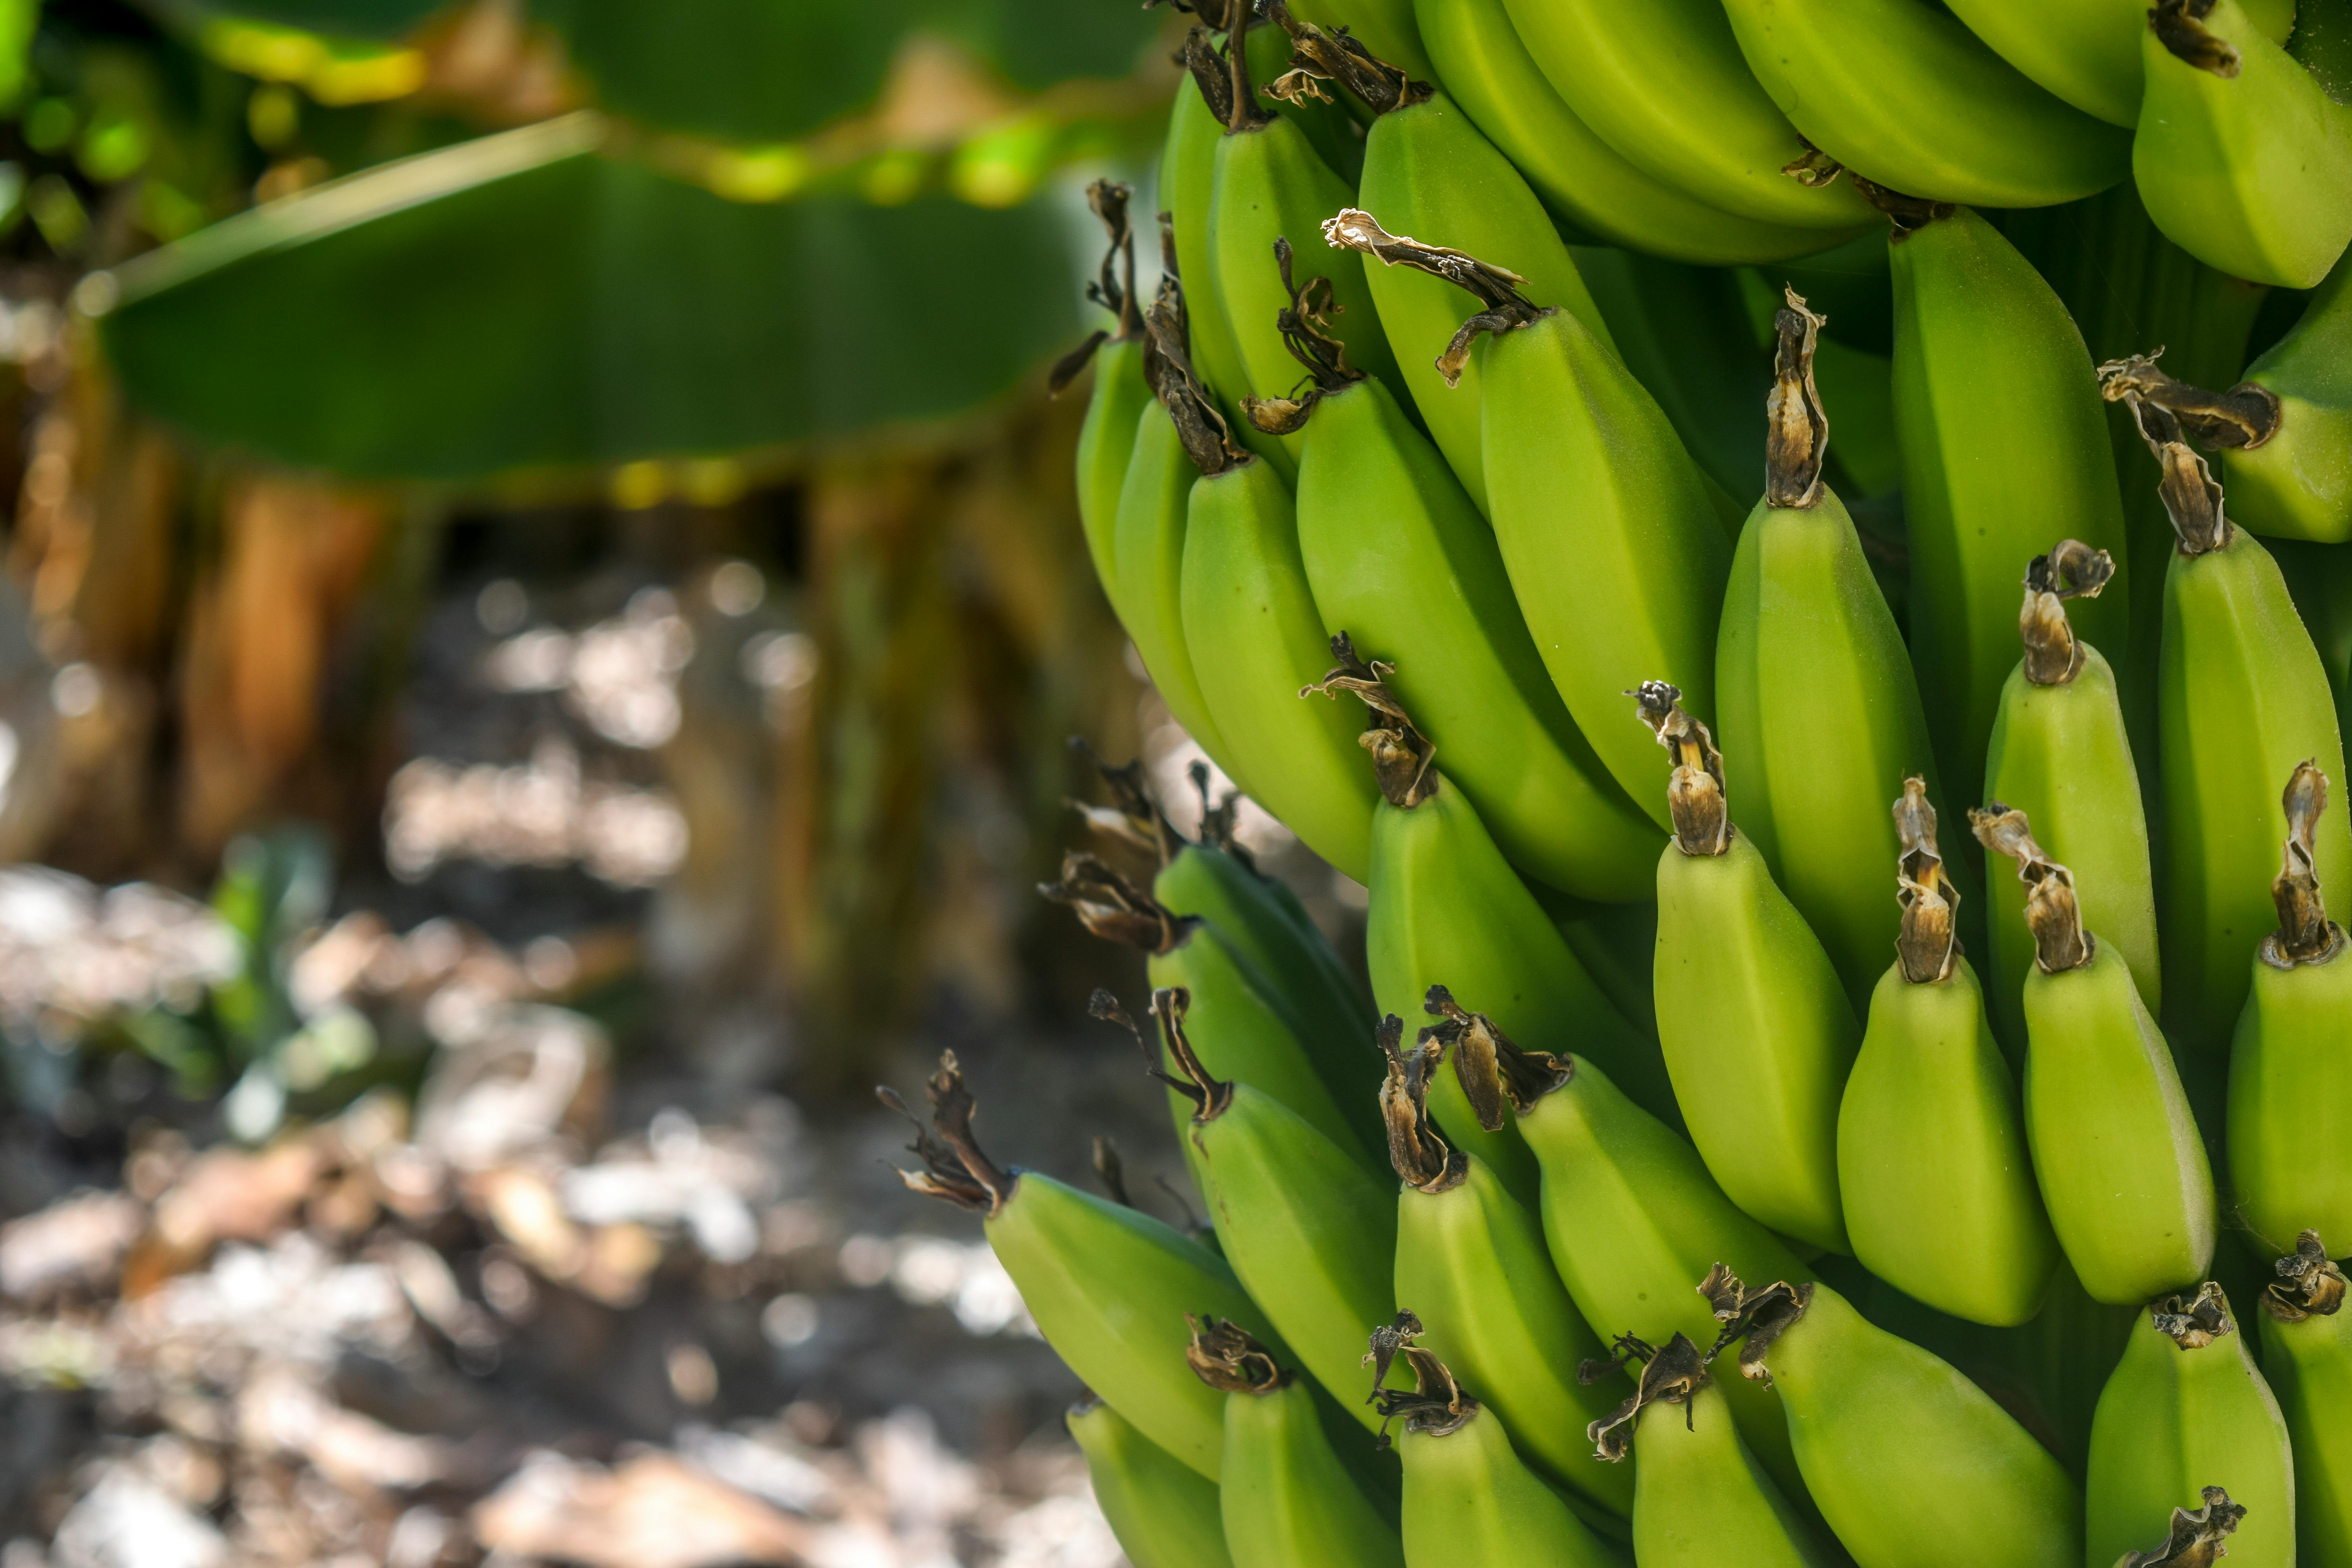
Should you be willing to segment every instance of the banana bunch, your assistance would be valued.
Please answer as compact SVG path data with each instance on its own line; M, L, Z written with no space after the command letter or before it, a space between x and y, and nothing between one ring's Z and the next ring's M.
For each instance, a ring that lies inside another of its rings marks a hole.
M1139 1568L2049 1564L2051 1568L2352 1567L2352 1319L2337 1248L2352 1246L2352 841L2340 724L2352 683L2352 0L1192 0L1158 185L1160 280L1139 276L1136 193L1109 181L1088 192L1108 243L1088 292L1108 320L1053 372L1056 390L1095 373L1077 445L1076 500L1093 567L1171 717L1227 777L1362 891L1361 952L1347 951L1236 837L1237 801L1195 765L1198 832L1129 765L1102 767L1050 896L1141 962L1149 1009L1099 990L1090 1008L1161 1089L1205 1222L1142 1214L1098 1149L1104 1196L991 1159L954 1058L932 1074L907 1184L975 1215L1046 1337L1092 1392L1068 1416L1107 1516Z

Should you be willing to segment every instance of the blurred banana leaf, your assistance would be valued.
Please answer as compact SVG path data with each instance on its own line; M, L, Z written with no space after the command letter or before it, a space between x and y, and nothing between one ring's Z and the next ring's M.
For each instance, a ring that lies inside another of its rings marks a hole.
M203 0L198 9L333 37L388 41L403 37L433 15L447 7L450 0Z
M656 457L723 454L965 411L1006 390L1076 333L1074 264L1063 215L1046 200L995 210L929 196L887 207L824 193L777 205L739 205L599 151L604 122L582 113L387 165L235 217L132 261L79 296L98 316L103 344L133 403L206 441L354 477L463 480L520 468L613 464Z

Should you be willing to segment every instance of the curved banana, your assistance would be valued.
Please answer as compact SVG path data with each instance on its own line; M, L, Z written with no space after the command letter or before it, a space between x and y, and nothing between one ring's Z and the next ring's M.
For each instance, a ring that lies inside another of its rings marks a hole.
M1503 0L1415 0L1422 37L1440 81L1480 132L1515 164L1547 206L1575 229L1609 244L1677 261L1716 267L1771 261L1812 253L1835 241L1835 231L1764 222L1708 206L1626 160L1591 131L1558 95L1514 30ZM1391 209L1367 189L1361 198L1376 211Z
M1486 1163L1450 1146L1429 1122L1425 1096L1443 1066L1444 1042L1426 1038L1409 1054L1401 1049L1402 1020L1391 1014L1381 1031L1390 1067L1381 1100L1389 1122L1391 1156L1400 1180L1394 1289L1396 1300L1412 1307L1429 1351L1488 1394L1486 1400L1508 1428L1523 1459L1619 1517L1633 1509L1634 1476L1596 1457L1583 1429L1616 1405L1615 1379L1583 1381L1578 1369L1607 1354L1558 1280L1538 1222Z
M2147 28L2148 6L2139 0L1946 0L1950 9L1983 41L2026 77L2062 100L2106 122L2128 129L2137 125L2144 80L2139 40ZM2272 40L2285 44L2295 21L2294 0L2242 0L2242 7Z
M1371 1356L1381 1375L1400 1357L1414 1373L1413 1392L1376 1388L1374 1395L1384 1421L1402 1417L1399 1447L1403 1468L1402 1531L1407 1568L1619 1568L1622 1559L1556 1492L1525 1466L1503 1426L1464 1389L1440 1357L1414 1342L1421 1324L1405 1310L1391 1326L1373 1333Z
M1297 500L1301 552L1325 630L1396 665L1388 680L1444 755L1446 773L1467 794L1513 863L1530 875L1577 896L1618 902L1647 897L1657 831L1608 774L1553 690L1517 610L1494 536L1426 438L1413 429L1383 384L1350 370L1320 317L1321 285L1310 282L1286 318L1293 343L1315 368L1316 384L1304 397L1255 407L1259 424L1305 425Z
M1195 1163L1226 1261L1309 1373L1369 1427L1378 1421L1359 1400L1361 1327L1391 1313L1397 1208L1385 1182L1368 1172L1349 1152L1278 1100L1249 1086L1213 1078L1194 1051L1185 1026L1188 994L1162 987L1152 997L1172 1091L1191 1100L1193 1110L1185 1135L1200 1157Z
M1574 115L1624 158L1656 179L1708 205L1765 223L1848 232L1874 221L1867 203L1845 184L1791 177L1790 169L1812 170L1811 151L1750 71L1718 0L1654 0L1632 7L1596 0L1506 0L1511 22L1528 51Z
M1065 1426L1086 1458L1094 1497L1133 1568L1234 1568L1223 1536L1218 1486L1159 1447L1103 1401L1090 1394L1066 1413Z
M1706 726L1683 712L1674 686L1646 681L1639 689L1640 715L1675 758L1669 788L1676 836L1659 860L1656 1008L1663 1053L1695 1145L1723 1189L1745 1212L1784 1234L1821 1247L1850 1249L1839 1188L1839 1105L1861 1037L1834 966L1747 838L1734 832L1727 812L1723 765Z
M1573 318L1615 364L1614 348L1600 312L1545 210L1519 174L1444 94L1410 82L1395 107L1379 115L1370 130L1357 201L1411 234L1434 236L1465 253L1496 258L1524 278L1528 288ZM1444 275L1405 264L1383 250L1370 253L1389 265L1367 268L1367 280L1402 379L1434 441L1475 506L1492 517L1481 435L1483 365L1445 353L1471 298ZM1323 231L1336 247L1349 232L1328 217Z
M2183 438L2180 420L2147 393L2149 362L2129 360L2101 367L2107 395L2130 406L2164 473L2163 499L2177 536L2166 579L2158 691L2165 867L2161 920L2167 1016L2182 1045L2219 1056L2243 1005L2256 946L2272 923L2267 868L2286 831L2278 784L2306 757L2331 777L2344 777L2335 701L2318 655L2269 552L2224 516L2221 489ZM2339 803L2319 840L2316 871L2323 885L2352 887L2352 826Z
M1647 739L1622 722L1623 694L1657 672L1686 687L1699 713L1711 712L1715 633L1730 553L1697 468L1656 401L1635 381L1606 338L1590 328L1591 300L1539 310L1519 289L1528 280L1465 252L1388 233L1371 213L1348 208L1324 226L1328 240L1384 262L1378 274L1409 269L1457 300L1456 284L1485 307L1451 337L1434 369L1449 384L1464 377L1481 333L1496 334L1475 352L1482 374L1479 419L1488 514L1521 614L1562 701L1622 789L1651 805L1652 819L1664 828L1672 823L1654 788L1654 762Z
M1381 1146L1360 1136L1360 1115L1351 1118L1321 1073L1306 1043L1311 1034L1278 985L1216 923L1197 916L1179 916L1129 883L1096 856L1074 852L1065 856L1060 881L1039 888L1046 898L1067 904L1094 935L1138 948L1147 954L1147 973L1154 987L1180 987L1188 994L1210 1071L1250 1084L1298 1114L1372 1172L1371 1151ZM1192 1102L1171 1089L1170 1104L1181 1146L1188 1149ZM1097 1016L1132 1027L1106 992L1096 994ZM1360 1101L1377 1090L1377 1058L1368 1066Z
M1897 934L1898 912L1885 896L1885 869L1902 852L1885 802L1912 773L1927 777L1931 799L1939 795L1922 702L1899 632L1868 565L1852 520L1821 478L1829 428L1811 379L1811 357L1822 321L1792 292L1778 316L1777 384L1769 402L1767 489L1738 540L1717 639L1717 726L1726 752L1741 759L1741 825L1835 963L1858 1013L1864 1007Z
M1195 26L1188 35L1177 58L1187 68L1187 79L1179 83L1159 171L1158 197L1168 217L1163 240L1163 270L1171 258L1180 279L1189 281L1188 310L1192 363L1228 421L1238 421L1238 397L1246 384L1234 328L1210 280L1209 221L1213 197L1216 156L1230 103L1231 75L1205 29ZM1288 475L1296 467L1278 443L1239 420L1234 428L1242 441Z
M1076 448L1076 500L1090 559L1107 596L1114 593L1117 511L1141 414L1154 397L1142 372L1144 321L1135 289L1133 238L1126 213L1132 188L1109 180L1097 180L1088 188L1089 205L1109 231L1108 246L1097 277L1087 294L1116 317L1116 331L1097 330L1080 347L1055 365L1048 388L1056 396L1092 361L1095 375Z
M2121 181L2130 165L2131 136L2047 93L1998 56L1942 7L1901 0L1724 0L1733 33L1762 88L1810 144L1880 186L1924 200L2004 207L2049 206L2091 195Z
M1910 569L1911 656L1946 783L1958 799L1979 801L1987 742L2016 653L2015 591L2021 571L2047 547L2050 517L2064 518L2069 531L2114 563L2114 595L2077 605L2080 632L2115 660L2126 660L2129 602L2125 513L2089 353L2064 304L2014 247L1975 212L1961 208L1895 234L1889 247L1895 297L1894 395Z
M2015 858L2028 889L2024 918L2037 943L2036 963L2026 976L2022 1003L2029 1041L2023 1086L2026 1130L2040 1187L2056 1236L2082 1284L2094 1299L2118 1305L2139 1302L2201 1278L2210 1264L2217 1232L2214 1189L2207 1155L2169 1047L2138 995L2128 968L2112 947L2084 929L2072 873L2041 850L2021 811L1971 812L1970 824L1986 848Z
M1813 1500L1860 1568L1909 1568L1921 1563L1999 1563L2019 1568L2081 1568L2084 1557L2082 1494L2053 1456L1987 1394L1941 1359L1871 1324L1826 1285L1780 1283L1748 1291L1732 1270L1717 1268L1703 1286L1724 1324L1722 1341L1744 1335L1737 1362L1743 1377L1769 1382L1779 1393L1797 1464Z
M1212 1481L1219 1478L1223 1440L1223 1403L1182 1365L1187 1310L1218 1314L1270 1341L1274 1331L1221 1258L1171 1227L1135 1209L1083 1193L1034 1171L1011 1172L991 1162L970 1130L976 1106L952 1052L946 1052L927 1084L931 1118L928 1127L887 1088L877 1090L883 1102L916 1122L915 1152L925 1169L900 1174L908 1188L982 1215L988 1239L1044 1336L1074 1373L1151 1442Z
M2052 858L2079 871L2084 922L2115 946L2152 1014L2162 1006L2158 927L2147 816L2112 667L2099 650L2077 637L2066 606L2097 595L2107 584L2111 557L2070 539L2029 564L2018 624L2025 653L2004 684L1988 747L1984 794L1997 811L2011 805L2025 813ZM2015 1058L2024 1037L2022 991L2035 949L2023 920L2027 890L2021 879L1990 878L1990 1011Z
M2328 779L2311 762L2299 765L2284 794L2288 830L2282 869L2273 885L2280 924L2258 949L2248 1002L2233 1037L2228 1104L2228 1152L2236 1219L2270 1250L2283 1250L2303 1230L2352 1237L2352 1162L2312 1156L2315 1150L2345 1148L2352 1138L2352 955L2345 930L2328 918L2316 876L2314 837L2328 795Z
M2341 1416L2352 1404L2352 1313L2344 1310L2347 1285L2344 1273L2328 1260L2319 1232L2305 1231L2294 1251L2275 1264L2279 1279L2264 1291L2261 1329L2265 1373L2285 1418L2294 1457L2300 1561L2313 1568L2352 1561L2352 1432Z
M2311 289L2325 278L2352 242L2352 107L2336 103L2306 68L2258 28L2235 0L2158 0L2141 43L2145 86L2131 160L2133 175L2148 215L2164 234L2198 259L2231 276L2287 288Z
M1223 1399L1223 1481L1219 1489L1225 1543L1236 1568L1293 1568L1304 1563L1330 1563L1336 1568L1407 1568L1394 1520L1368 1497L1331 1444L1312 1393L1273 1352L1236 1323L1204 1315L1196 1317L1185 1358L1201 1384Z
M1936 819L1915 776L1894 810L1906 848L1898 868L1903 923L1897 955L1873 996L1866 1035L1843 1092L1836 1131L1837 1170L1853 1254L1871 1272L1944 1313L1998 1327L2013 1327L2035 1316L2049 1292L2060 1252L2037 1190L2014 1080L1993 1039L1976 976L1959 953L1954 895L1936 845Z
M2220 1286L2208 1280L2193 1292L2158 1299L2141 1316L2098 1402L2090 1441L2086 1479L2087 1562L2111 1562L2164 1537L2175 1510L2197 1502L2203 1489L2219 1487L2240 1514L2226 1555L2238 1568L2291 1568L2296 1560L2296 1492L2287 1427L2278 1403L2257 1368Z
M1832 1560L1802 1514L1790 1504L1740 1437L1725 1398L1694 1342L1678 1332L1663 1346L1654 1347L1633 1336L1620 1337L1619 1353L1643 1363L1635 1393L1606 1418L1594 1422L1589 1434L1605 1458L1635 1457L1634 1556L1641 1568L1709 1568L1729 1561L1759 1568L1826 1568Z

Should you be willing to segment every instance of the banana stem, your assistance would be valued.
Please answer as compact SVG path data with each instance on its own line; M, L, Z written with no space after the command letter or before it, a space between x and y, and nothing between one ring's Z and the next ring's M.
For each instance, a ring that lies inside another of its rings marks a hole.
M1638 717L1653 730L1659 742L1675 759L1668 787L1670 815L1677 848L1687 857L1716 857L1727 853L1734 831L1728 817L1722 762L1708 728L1679 709L1680 689L1667 681L1644 681L1634 692Z
M1444 1364L1434 1355L1413 1342L1423 1328L1410 1310L1401 1310L1392 1323L1373 1331L1365 1361L1375 1367L1373 1392L1368 1400L1383 1418L1379 1446L1389 1447L1386 1421L1402 1415L1407 1432L1441 1437L1460 1430L1479 1414L1480 1404L1463 1391ZM1382 1388L1391 1363L1402 1357L1413 1373L1416 1386L1412 1392Z
M2200 1350L2237 1331L2220 1284L2209 1280L2200 1285L2194 1297L2168 1296L2152 1302L2148 1309L2153 1328L2170 1338L2184 1351Z
M1956 921L1959 892L1945 874L1944 861L1937 847L1937 813L1927 798L1924 778L1916 774L1905 779L1902 795L1892 808L1902 848L1898 860L1898 900L1903 912L1897 943L1898 963L1907 982L1925 984L1949 980L1957 970L1960 956Z
M2299 964L2326 963L2347 946L2344 928L2328 919L2315 869L2314 835L2327 803L2328 781L2314 759L2306 759L2297 766L2283 795L2283 806L2290 827L2284 842L2282 870L2272 884L2281 928L2264 938L2257 952L2263 962L2277 969L2291 969Z
M1388 805L1408 811L1435 795L1440 780L1433 769L1435 745L1416 729L1385 678L1395 671L1394 664L1381 660L1365 661L1358 656L1348 633L1342 631L1332 636L1329 646L1339 663L1320 680L1299 689L1299 698L1349 692L1365 701L1370 709L1366 729L1358 741L1371 755L1378 785Z
M1154 956L1168 952L1182 942L1197 921L1177 916L1128 881L1098 857L1081 851L1068 851L1063 859L1060 882L1038 884L1038 892L1050 900L1069 906L1090 932L1108 941L1125 942Z
M1654 1347L1632 1334L1621 1335L1612 1342L1612 1356L1606 1362L1587 1362L1578 1369L1580 1382L1593 1382L1633 1360L1643 1363L1635 1392L1608 1416L1594 1420L1587 1426L1587 1436L1605 1461L1619 1462L1630 1456L1642 1412L1654 1404L1681 1405L1685 1407L1686 1425L1696 1420L1689 1405L1696 1391L1709 1380L1706 1358L1688 1337L1677 1331L1664 1347Z
M2130 1552L2122 1559L2117 1568L2208 1568L2227 1551L2220 1542L2235 1531L2248 1510L2231 1501L2224 1488L2209 1486L2200 1489L2202 1506L2195 1510L2177 1507L2173 1511L2166 1542L2153 1551Z
M1425 1104L1429 1080L1444 1062L1444 1046L1428 1038L1427 1030L1409 1055L1402 1049L1402 1020L1391 1013L1383 1017L1376 1037L1388 1066L1379 1099L1387 1130L1391 1163L1401 1181L1424 1194L1436 1195L1459 1186L1468 1177L1468 1158L1447 1142L1430 1119Z
M1775 384L1767 399L1767 503L1774 508L1808 509L1819 505L1823 490L1821 476L1829 440L1829 423L1815 383L1813 364L1820 330L1827 319L1811 310L1792 288L1784 288L1785 306L1776 313Z
M2274 1269L2281 1279L2265 1289L2263 1307L2275 1320L2295 1323L2315 1316L2332 1316L2343 1307L2347 1293L2347 1279L2329 1257L2318 1232L2307 1229L2300 1233L2295 1251L2275 1260Z
M1192 1334L1185 1352L1187 1363L1204 1384L1219 1391L1263 1396L1290 1384L1297 1374L1280 1366L1270 1350L1233 1321L1185 1313Z
M1997 801L1988 807L1970 810L1969 818L1974 836L1989 850L2009 855L2019 863L2019 879L2028 886L2025 919L2036 943L2036 963L2045 973L2057 973L2087 965L2095 952L2095 939L2084 929L2072 871L2049 858L2032 837L2026 814Z
M979 1147L970 1129L977 1103L965 1087L954 1052L943 1050L938 1068L926 1082L931 1116L929 1126L910 1110L896 1090L878 1085L876 1093L882 1103L904 1116L915 1126L915 1142L908 1149L923 1163L923 1171L898 1173L907 1187L992 1218L1011 1197L1017 1177L995 1165Z
M1324 222L1322 228L1327 243L1334 248L1353 249L1390 266L1410 266L1461 288L1480 300L1486 308L1465 321L1435 363L1447 387L1456 387L1478 336L1490 332L1499 335L1554 313L1550 308L1537 307L1518 291L1527 279L1515 273L1457 250L1389 233L1370 212L1349 206Z
M1570 1081L1575 1058L1518 1047L1487 1016L1464 1010L1445 985L1437 983L1425 993L1424 1011L1442 1021L1424 1029L1421 1037L1454 1054L1457 1078L1483 1129L1496 1132L1504 1127L1507 1108L1524 1114L1536 1101Z
M2027 570L2019 625L2024 647L2023 667L2027 679L2035 686L2051 687L2071 684L2087 660L2064 608L2066 600L2096 597L2115 574L2114 558L2108 553L2071 539L2061 542L2050 553L2033 558Z

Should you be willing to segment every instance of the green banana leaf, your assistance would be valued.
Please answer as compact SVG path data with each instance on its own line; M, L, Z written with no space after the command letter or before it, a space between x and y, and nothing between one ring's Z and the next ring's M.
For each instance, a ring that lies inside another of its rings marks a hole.
M434 14L449 6L453 0L229 0L226 3L205 3L189 8L307 31L328 37L389 41L404 37Z
M1048 200L993 210L931 196L888 207L823 194L780 205L738 205L600 152L604 123L582 113L386 165L222 222L86 284L78 298L97 315L102 343L131 402L205 441L349 476L466 480L513 470L734 452L964 412L1004 392L1077 334L1074 247L1065 215Z

